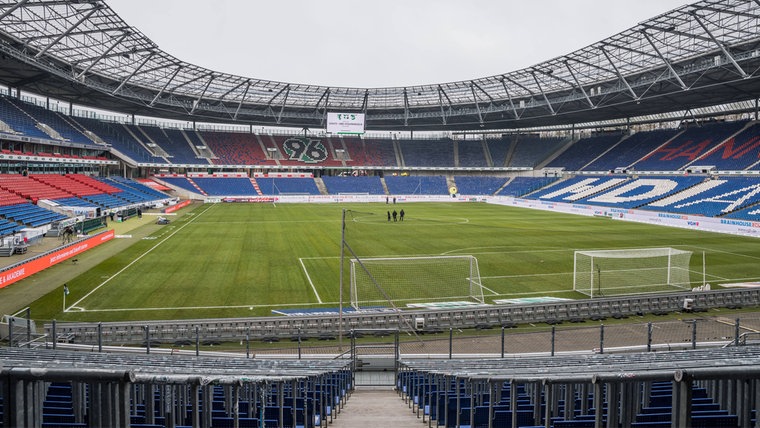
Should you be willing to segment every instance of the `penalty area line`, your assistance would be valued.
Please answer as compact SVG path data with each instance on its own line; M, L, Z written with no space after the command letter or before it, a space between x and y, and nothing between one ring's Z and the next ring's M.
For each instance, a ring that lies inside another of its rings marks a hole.
M305 265L304 263L304 259L303 258L299 258L299 262L301 265L304 273L310 285L317 300L319 304L323 303L318 293L310 275L309 276L308 270Z

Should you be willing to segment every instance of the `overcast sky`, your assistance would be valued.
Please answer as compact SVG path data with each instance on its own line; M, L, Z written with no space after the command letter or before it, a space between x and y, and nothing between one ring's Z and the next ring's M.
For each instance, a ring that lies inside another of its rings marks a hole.
M372 1L300 0L259 1L252 0L105 0L129 24L139 29L163 50L182 60L214 70L260 79L331 86L366 87L405 86L448 82L490 76L520 69L576 50L629 28L640 22L688 3L684 0L379 0Z

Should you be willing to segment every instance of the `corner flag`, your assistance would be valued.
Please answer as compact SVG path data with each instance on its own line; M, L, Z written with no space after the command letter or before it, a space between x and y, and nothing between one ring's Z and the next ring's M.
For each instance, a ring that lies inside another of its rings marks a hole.
M64 295L69 295L70 292L68 287L65 283L63 289Z

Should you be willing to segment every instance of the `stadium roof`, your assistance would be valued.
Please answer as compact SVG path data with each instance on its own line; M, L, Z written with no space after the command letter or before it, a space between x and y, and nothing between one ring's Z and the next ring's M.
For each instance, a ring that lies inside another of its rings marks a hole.
M753 0L705 0L667 12L589 46L524 69L471 80L404 87L366 88L333 87L279 82L229 74L190 64L163 51L140 31L123 21L103 0L0 0L0 84L86 106L127 113L188 121L236 123L269 126L325 128L326 111L365 113L367 130L464 130L529 128L618 119L760 98L760 2Z

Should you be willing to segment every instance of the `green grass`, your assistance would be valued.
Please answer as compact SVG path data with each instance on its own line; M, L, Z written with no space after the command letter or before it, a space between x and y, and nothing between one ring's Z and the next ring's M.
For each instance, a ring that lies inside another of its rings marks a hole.
M482 284L494 293L486 299L543 296L585 298L572 290L573 251L577 249L599 249L657 247L674 247L696 252L692 260L692 282L701 284L702 252L706 253L708 281L713 284L760 280L760 249L757 239L546 212L477 203L417 203L392 206L383 204L206 204L199 207L113 257L67 282L71 291L66 303L69 310L63 314L60 288L31 305L35 318L69 321L101 321L229 317L270 315L273 309L308 307L337 307L339 300L341 222L342 210L347 208L345 236L352 250L361 257L399 257L465 254L477 256ZM386 210L405 208L405 222L387 223ZM347 276L343 301L348 302ZM435 284L423 286L434 290Z

